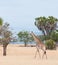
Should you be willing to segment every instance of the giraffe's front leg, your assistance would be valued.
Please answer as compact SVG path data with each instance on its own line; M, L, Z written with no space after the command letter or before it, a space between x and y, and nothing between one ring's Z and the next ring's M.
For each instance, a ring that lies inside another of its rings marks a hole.
M35 55L35 59L38 51L38 53L40 58L41 58L40 51L39 53L39 49L40 48L36 47L37 49Z
M37 51L36 49L35 57L36 59Z

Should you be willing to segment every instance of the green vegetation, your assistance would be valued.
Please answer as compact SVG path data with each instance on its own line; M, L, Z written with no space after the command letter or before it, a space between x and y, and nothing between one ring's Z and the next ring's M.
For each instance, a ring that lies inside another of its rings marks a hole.
M51 39L47 40L46 39L45 44L47 49L56 49L56 45L54 41Z
M47 48L49 49L53 49L55 45L54 46L54 41L57 42L58 42L58 30L56 30L58 19L52 16L45 17L43 16L44 17L39 17L35 18L35 25L38 29L42 31L44 35L40 36L41 40L43 41L47 40L49 41L46 41ZM50 39L51 40L49 40L49 39Z
M52 31L50 35L45 35L47 36L41 35L39 36L42 41L50 39L55 40L53 41L58 42L58 31L53 31L53 33Z
M51 34L50 38L56 42L58 42L58 32L57 31L53 31Z
M33 41L33 37L26 31L22 31L18 33L18 37L20 42L24 42L25 43L25 47L26 47L28 42L32 42Z
M38 29L42 31L44 35L50 35L52 31L54 31L56 27L57 21L58 23L58 19L52 16L50 16L47 18L43 16L44 17L41 17L35 18L35 25L36 25Z

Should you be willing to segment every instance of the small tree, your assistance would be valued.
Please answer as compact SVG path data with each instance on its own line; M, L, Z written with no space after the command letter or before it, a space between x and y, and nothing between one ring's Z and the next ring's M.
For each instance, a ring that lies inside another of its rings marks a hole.
M56 46L55 42L51 39L47 40L46 39L45 44L47 49L55 49L56 47Z
M20 42L24 42L25 43L25 47L26 47L28 42L32 42L33 41L33 37L26 31L21 32L23 31L19 32L18 35Z
M11 40L11 36L12 34L10 30L9 29L9 25L10 24L6 23L0 27L0 33L1 31L0 35L1 39L0 37L0 42L3 46L3 56L6 56L6 50L7 46L10 42Z

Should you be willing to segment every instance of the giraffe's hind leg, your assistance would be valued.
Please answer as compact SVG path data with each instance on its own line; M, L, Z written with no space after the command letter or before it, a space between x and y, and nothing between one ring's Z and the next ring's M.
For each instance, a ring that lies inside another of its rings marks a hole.
M42 56L42 60L45 54L46 58L47 60L46 48L45 47L41 47L42 51L44 52Z
M42 56L42 60L45 54L46 58L47 60L47 55L45 50Z

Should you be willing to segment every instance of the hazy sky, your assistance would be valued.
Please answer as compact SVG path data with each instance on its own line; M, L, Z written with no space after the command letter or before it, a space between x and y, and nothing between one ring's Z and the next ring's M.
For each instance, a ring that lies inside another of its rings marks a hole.
M35 20L36 17L43 16L50 16L50 15L58 18L58 0L0 0L0 17L2 17L4 21L5 22L9 22L11 27L12 28L14 32L18 32L24 30L30 31L39 32L37 28L36 28L34 24Z

